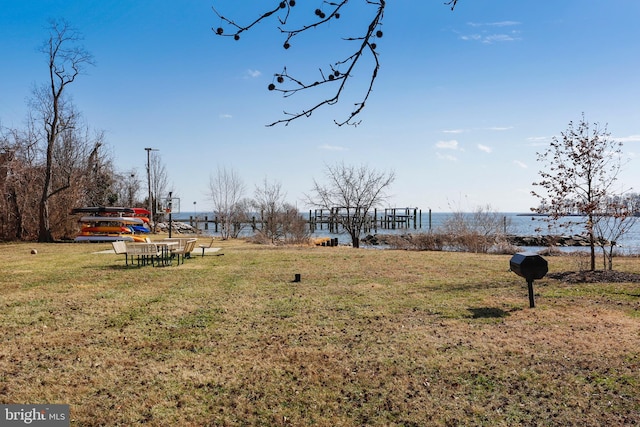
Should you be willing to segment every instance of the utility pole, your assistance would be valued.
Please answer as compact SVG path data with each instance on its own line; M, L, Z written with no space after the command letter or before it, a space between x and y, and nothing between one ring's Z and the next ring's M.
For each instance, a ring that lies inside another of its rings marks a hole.
M153 225L153 229L155 232L155 222L152 199L151 190L151 183L150 160L150 152L153 151L159 151L159 150L148 147L143 149L145 149L147 153L147 170L148 192L148 209L150 213L151 218L150 218Z
M168 204L169 222L169 231L168 235L170 239L172 236L172 213L173 209L172 202L172 193L170 190L168 200L167 206Z

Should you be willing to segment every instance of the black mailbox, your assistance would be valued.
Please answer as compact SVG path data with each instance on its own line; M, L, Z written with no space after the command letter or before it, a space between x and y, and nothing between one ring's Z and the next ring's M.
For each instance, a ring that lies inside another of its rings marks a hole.
M510 259L510 269L518 275L526 279L527 281L541 279L545 276L548 271L548 262L538 254L528 253L517 253Z
M535 305L533 287L533 281L544 277L548 271L548 262L541 256L534 253L517 253L510 259L510 270L522 277L526 279L528 288L530 307L534 309Z

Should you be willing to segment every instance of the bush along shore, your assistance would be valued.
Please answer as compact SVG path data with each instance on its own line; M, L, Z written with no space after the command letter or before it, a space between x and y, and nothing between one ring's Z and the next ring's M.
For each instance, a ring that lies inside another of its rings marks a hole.
M383 234L369 234L361 240L362 244L373 246L389 246L399 248L432 249L441 250L445 248L458 247L462 242L464 246L480 244L485 245L511 246L518 247L589 247L589 238L585 235L537 235L533 236L509 235L487 235L473 234L452 236L445 233L419 233ZM194 234L198 231L192 226L184 222L172 221L172 232L179 234ZM158 222L155 229L159 232L169 232L169 222Z
M570 247L588 247L590 244L588 236L580 235L570 235L572 236L557 235L521 236L509 235L505 237L510 243L516 246L547 246Z
M576 235L565 236L561 235L543 235L529 236L507 235L502 236L473 234L463 235L449 235L445 233L407 233L403 234L380 234L368 235L362 239L362 244L376 246L384 245L399 248L407 248L441 250L448 248L479 246L490 247L494 245L502 247L508 246L517 247L589 247L589 241L588 236Z

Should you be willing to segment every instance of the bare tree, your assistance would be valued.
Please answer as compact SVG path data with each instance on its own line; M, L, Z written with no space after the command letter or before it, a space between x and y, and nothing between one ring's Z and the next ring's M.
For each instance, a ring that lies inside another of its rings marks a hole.
M52 188L60 190L53 192L49 200L51 233L54 238L63 237L69 238L77 233L77 224L74 218L69 216L68 212L75 206L90 206L113 205L116 200L113 187L114 183L114 173L111 161L104 149L104 132L98 132L93 135L87 126L82 125L78 122L73 128L68 129L60 134L54 151L52 171Z
M227 169L223 167L218 167L216 173L210 175L209 190L210 188L210 197L213 203L214 214L221 227L220 231L223 239L228 239L232 237L237 237L247 219L247 207L248 203L244 199L245 186L241 179L233 169Z
M120 201L124 204L131 207L144 204L137 198L142 190L142 181L135 169L134 169L117 174L114 187Z
M602 208L599 213L595 218L594 225L594 229L596 236L596 242L602 251L604 262L603 269L613 270L613 266L614 248L618 245L619 241L636 223L638 219L637 212L639 212L640 206L637 198L632 195L630 196L616 196L609 199Z
M256 186L254 193L254 198L252 204L255 210L259 211L262 223L258 232L262 237L268 240L272 243L275 243L284 237L283 232L282 225L279 217L283 210L282 208L285 203L285 196L280 183L271 183L265 178L261 186Z
M168 197L168 175L165 164L162 162L161 155L154 151L150 155L150 161L149 165L150 169L151 199L152 212L151 213L154 224L158 220L161 203Z
M360 121L353 121L364 108L371 93L380 68L379 55L377 49L377 40L383 37L382 25L384 13L387 4L386 0L362 0L350 2L361 4L364 10L350 10L349 13L361 20L361 26L354 30L356 34L341 36L342 40L353 43L354 47L347 56L338 60L327 66L320 66L318 76L304 79L291 74L285 65L282 71L274 74L274 81L268 86L268 90L280 92L286 98L303 91L317 91L321 88L330 86L330 96L309 107L295 113L284 113L288 117L274 122L268 125L287 124L301 117L307 117L321 107L338 103L349 80L357 74L356 70L367 65L362 63L369 57L369 70L370 79L367 89L346 119L334 122L340 126L346 124L357 125ZM327 27L340 18L347 7L349 0L330 1L323 0L318 7L307 2L300 4L295 0L274 0L271 7L247 24L240 24L235 20L226 17L215 8L213 10L228 29L221 26L214 29L215 34L240 40L242 34L252 29L258 24L273 18L277 22L276 26L285 39L281 46L288 51L299 36L323 27ZM309 16L302 19L304 23L289 27L290 20L295 22L301 16ZM458 0L451 0L444 3L454 9Z
M301 243L308 238L309 234L307 223L294 206L286 202L286 194L282 189L281 184L277 182L271 183L265 177L262 186L256 186L254 194L253 207L260 213L262 222L260 229L256 230L258 239L262 241L267 241L273 244L284 241L285 242Z
M323 185L314 180L313 195L307 197L309 203L319 208L330 210L333 214L333 219L351 238L353 248L359 248L360 236L368 219L370 212L373 208L381 205L387 198L386 192L395 179L395 172L380 172L365 165L357 166L348 166L341 163L334 166L326 165L326 176L328 183Z
M10 129L4 130L0 138L0 187L4 196L0 202L2 206L0 222L2 226L1 240L12 240L35 239L37 235L38 217L37 212L38 196L32 189L41 188L42 182L41 168L37 166L37 140L33 134L31 127L26 130Z
M116 204L120 201L119 195L117 190L118 182L118 178L113 166L113 162L105 151L104 138L104 132L98 132L95 137L90 139L89 135L85 135L85 144L87 144L88 154L84 157L85 161L85 172L81 186L85 189L86 199L86 205L91 206L112 206Z
M443 230L450 245L460 250L483 253L489 252L492 248L499 249L507 245L506 240L507 230L510 226L510 221L505 217L494 210L488 203L486 206L478 206L472 213L464 212L460 209L454 210L443 224Z
M50 224L49 213L49 201L52 196L68 187L68 183L60 187L52 188L54 155L60 135L74 127L76 116L74 110L65 98L67 86L74 82L85 66L93 64L93 57L84 49L76 44L82 39L78 32L72 28L64 21L51 21L49 38L42 48L42 52L47 55L50 81L48 89L41 91L39 98L39 110L46 137L46 148L44 176L39 207L39 226L38 241L47 242L53 241Z
M538 213L547 215L551 221L557 221L560 217L585 218L582 222L590 243L590 269L595 271L595 251L596 239L594 226L599 214L613 194L613 186L622 167L622 143L612 140L606 126L602 128L596 123L592 125L586 121L583 114L579 123L570 122L567 130L559 137L554 137L548 148L544 152L538 153L538 161L546 164L546 169L539 171L541 180L532 184L540 188L540 191L532 191L532 194L542 200L539 207L532 210ZM575 220L562 223L568 226L575 225Z

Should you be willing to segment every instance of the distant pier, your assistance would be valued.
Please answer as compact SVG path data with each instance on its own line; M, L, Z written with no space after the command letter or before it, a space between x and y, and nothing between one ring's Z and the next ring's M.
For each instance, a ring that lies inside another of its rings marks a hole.
M415 229L422 228L422 211L417 208L386 208L379 213L377 209L367 215L363 222L364 226L364 232L376 231L379 229ZM343 208L337 207L329 209L317 209L309 211L309 224L311 232L326 229L331 233L337 233L341 231L341 223L347 218L354 215Z
M407 229L422 229L422 210L415 208L396 208L375 209L365 217L363 232L376 232L380 229L384 230ZM338 207L333 208L309 210L308 221L310 231L327 230L331 233L338 233L342 231L341 222L347 217L348 213L346 209ZM205 215L194 217L174 219L174 221L187 223L194 227L206 230L212 228L214 232L218 233L220 222L218 218ZM251 227L254 231L261 228L264 221L260 213L241 225ZM428 226L431 230L431 210L429 210L429 222Z

